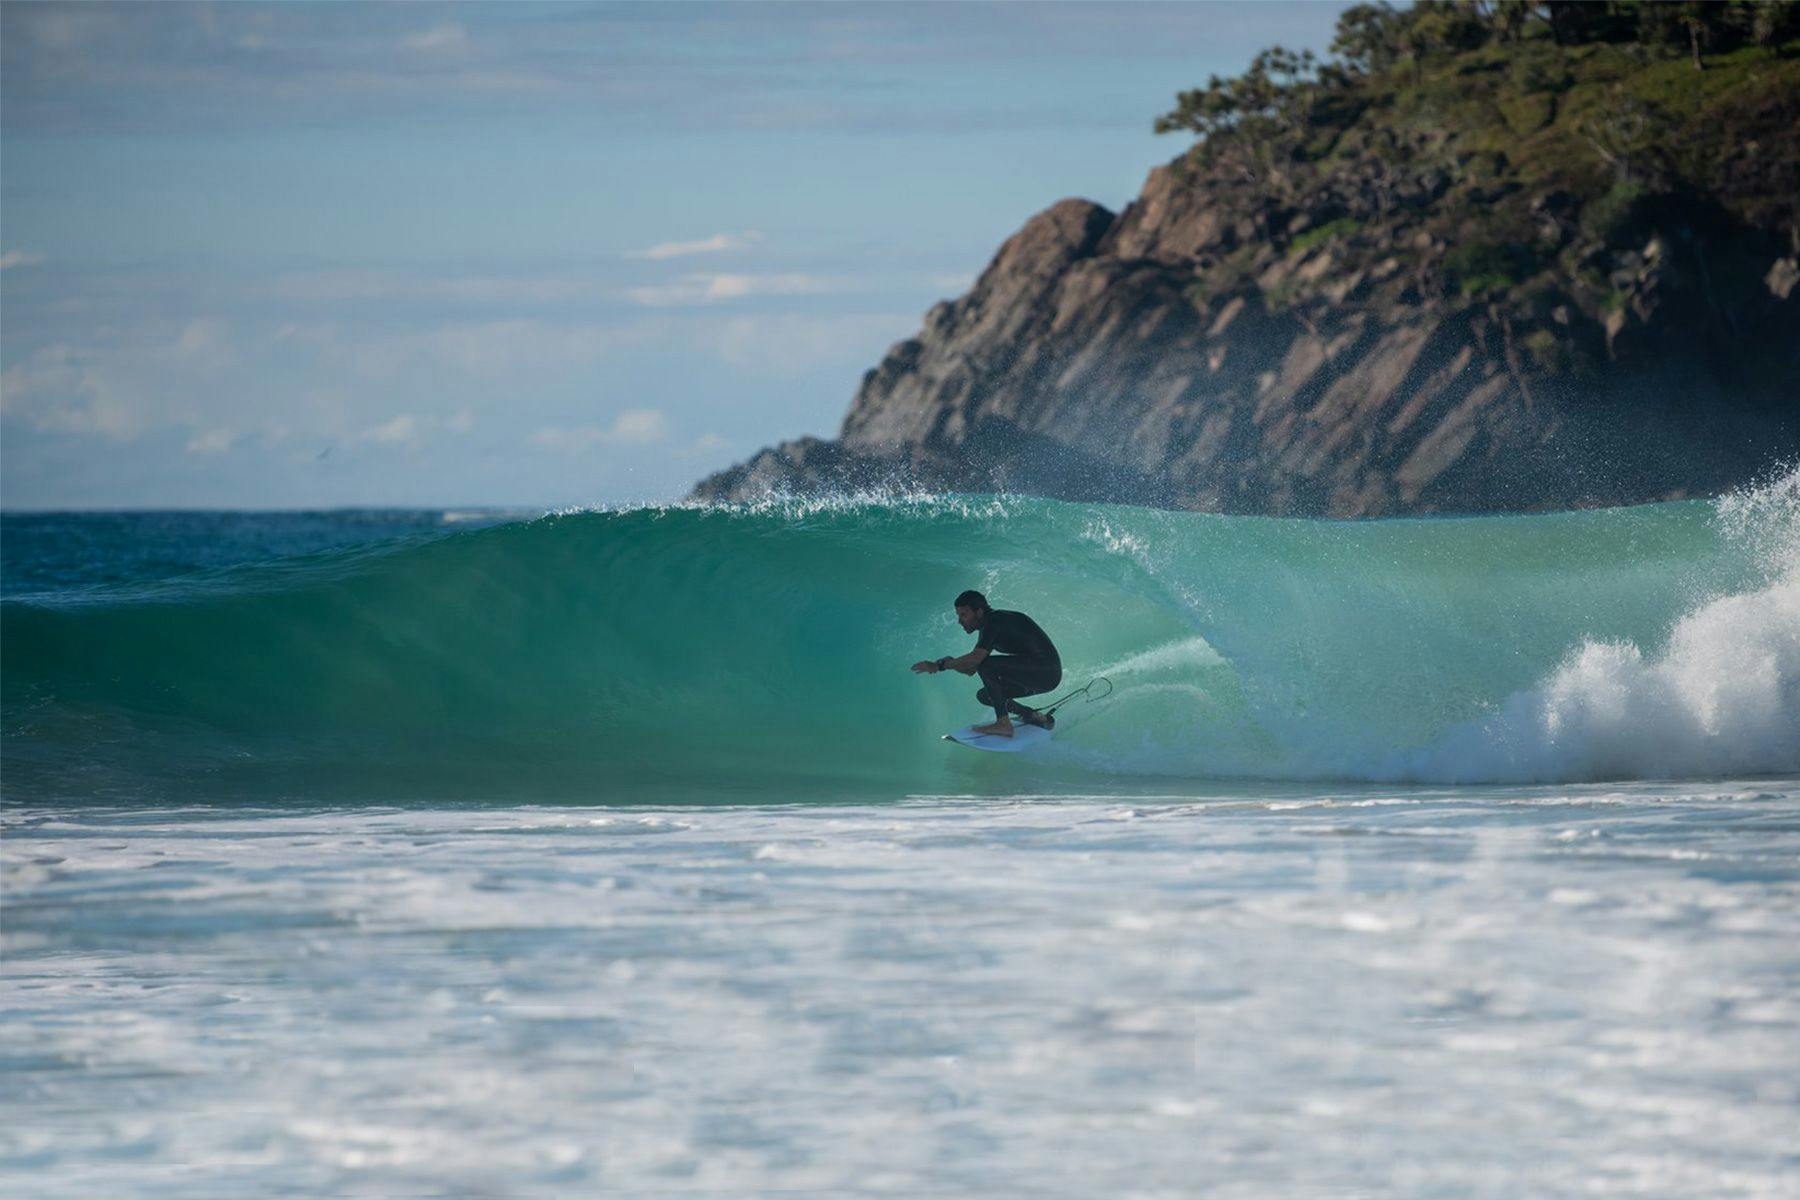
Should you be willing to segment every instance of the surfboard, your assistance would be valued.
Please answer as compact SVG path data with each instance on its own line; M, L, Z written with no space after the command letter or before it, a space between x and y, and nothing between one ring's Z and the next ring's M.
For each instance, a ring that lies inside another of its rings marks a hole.
M950 741L976 749L995 752L1021 752L1047 743L1052 735L1049 730L1015 721L1013 735L1008 737L974 733L973 725L943 735L943 740Z

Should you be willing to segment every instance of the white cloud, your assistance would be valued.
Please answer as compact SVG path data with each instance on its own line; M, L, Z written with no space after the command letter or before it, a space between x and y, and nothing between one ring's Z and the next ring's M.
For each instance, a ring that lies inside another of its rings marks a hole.
M230 429L218 428L196 434L187 442L186 452L190 454L221 454L230 450L236 439L236 435Z
M607 290L596 280L559 276L440 276L431 274L347 269L287 273L277 278L269 289L274 298L301 303L338 305L350 302L395 301L438 303L448 301L477 305L553 305L603 297Z
M332 323L306 324L290 322L277 329L275 340L314 349L323 364L365 379L388 382L415 372L448 368L462 375L516 382L520 376L538 376L586 366L621 348L644 345L668 334L663 319L643 319L628 325L520 320L457 322L419 331L369 336L359 328Z
M683 460L699 458L716 454L730 445L729 440L714 432L707 432L698 437L691 443L675 451L675 457Z
M440 327L415 334L377 332L350 325L239 325L251 317L157 316L132 325L83 324L82 337L7 354L0 380L0 404L9 432L26 430L127 442L157 433L177 455L212 456L304 440L316 450L322 438L369 450L430 448L473 431L496 393L495 380L513 380L523 389L581 367L581 359L542 357L546 341L572 342L580 355L596 350L587 336L516 337L523 345L506 345L515 327L488 330L469 344L463 326ZM515 366L511 373L477 371L482 365Z
M354 440L372 445L414 448L441 433L464 434L473 428L474 418L472 411L465 408L445 417L410 412L399 414L383 422L363 429L354 435Z
M659 409L632 409L618 413L610 426L540 427L526 439L532 446L573 454L584 453L601 446L645 445L664 440L667 435L666 417Z
M402 37L399 44L404 49L423 52L440 52L459 51L465 49L469 42L466 28L459 24L442 24L428 29Z
M363 430L358 436L359 440L384 445L410 445L422 439L428 423L417 415L408 413L398 415L383 423Z
M197 318L188 322L172 348L172 353L179 359L217 361L223 358L226 338L226 328L223 322L213 318Z
M638 304L650 307L667 307L705 305L752 296L805 295L823 294L843 289L843 281L829 277L803 274L764 275L697 273L671 284L647 286L628 290L627 295Z
M40 253L16 250L9 250L0 255L0 270L7 270L40 264L45 260L45 256Z
M141 432L142 422L136 407L95 357L66 344L55 344L38 349L27 362L8 367L0 377L0 411L43 432L96 435L118 440L128 439Z
M740 369L775 375L795 375L831 365L866 367L878 361L886 347L917 329L918 317L912 314L848 314L815 316L789 313L733 316L718 325L716 351L729 364Z
M31 7L28 29L40 46L57 51L72 51L81 49L118 31L119 21L114 14L94 6L44 6Z
M628 252L625 257L632 259L659 260L745 248L761 241L764 235L756 231L747 231L740 234L722 232L705 239L689 241L677 241L660 243L639 251Z
M660 410L648 409L625 410L616 417L610 432L610 441L616 444L644 444L661 440L666 436L666 425L664 415Z

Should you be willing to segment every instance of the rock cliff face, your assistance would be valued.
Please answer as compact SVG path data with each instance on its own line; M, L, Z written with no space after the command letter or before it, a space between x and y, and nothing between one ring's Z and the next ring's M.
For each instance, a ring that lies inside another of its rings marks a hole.
M1552 186L1532 193L1438 154L1389 167L1365 156L1288 201L1179 162L1153 171L1140 197L1118 215L1085 200L1064 200L1036 216L1004 244L968 295L930 309L917 336L897 344L863 380L837 439L786 442L699 483L694 497L715 500L899 486L1028 493L1242 513L1348 516L1534 509L1628 503L1719 492L1800 453L1800 265L1791 196L1800 193L1795 161L1748 156L1742 205L1691 192L1629 193L1595 234L1596 203ZM1489 244L1469 214L1501 199L1533 227L1527 243ZM1800 119L1791 96L1763 116L1776 135Z

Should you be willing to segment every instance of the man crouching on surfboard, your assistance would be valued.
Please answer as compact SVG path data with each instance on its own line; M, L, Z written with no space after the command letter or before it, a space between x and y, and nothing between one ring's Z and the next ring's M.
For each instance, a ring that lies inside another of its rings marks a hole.
M995 709L996 722L972 728L974 733L1010 737L1014 734L1010 714L1016 714L1027 723L1049 729L1054 728L1054 717L1017 703L1017 698L1051 690L1060 684L1062 673L1059 653L1043 630L1028 616L1020 612L991 609L982 593L967 589L954 600L955 613L963 631L980 634L975 649L961 656L915 663L911 668L914 673L934 674L947 669L967 674L978 674L983 685L976 700Z

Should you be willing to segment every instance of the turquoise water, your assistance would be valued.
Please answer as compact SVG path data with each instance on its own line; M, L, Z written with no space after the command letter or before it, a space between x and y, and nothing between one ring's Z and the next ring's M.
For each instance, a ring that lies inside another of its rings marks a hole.
M1789 1197L1800 1181L1800 638L1800 476L1720 501L1545 516L1345 524L1231 518L1009 498L941 497L570 513L98 514L1 516L0 1188L40 1197L780 1195ZM966 676L913 677L909 663L966 648L947 602L970 585L1039 619L1061 646L1071 684L1105 674L1114 694L1068 707L1047 752L983 756L936 740L981 713Z
M788 797L797 786L888 796L921 789L1088 789L1121 778L1496 782L1709 777L1800 771L1795 483L1731 501L1539 516L1352 524L1223 517L1017 499L965 498L569 513L476 528L436 525L297 554L268 555L172 575L134 561L139 541L130 523L96 527L84 549L93 571L10 564L1 621L8 768L14 797L144 799L642 799L646 787L669 799ZM1116 687L1106 703L1072 708L1051 751L1006 765L942 753L933 737L981 714L966 676L913 677L910 662L967 648L947 601L968 585L1034 615L1058 641L1071 682L1105 674Z

